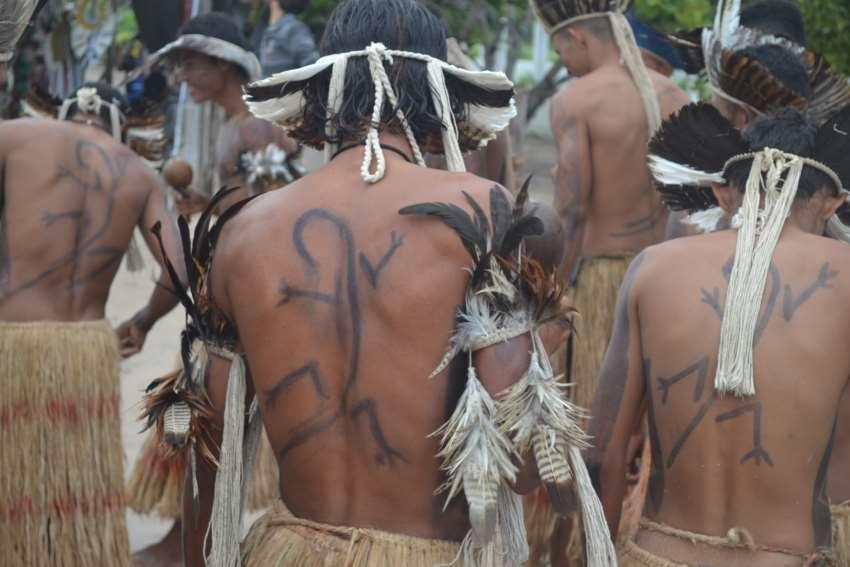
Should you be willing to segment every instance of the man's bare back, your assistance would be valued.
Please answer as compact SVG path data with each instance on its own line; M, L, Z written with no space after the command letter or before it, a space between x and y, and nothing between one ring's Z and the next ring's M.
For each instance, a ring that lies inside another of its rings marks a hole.
M163 221L164 240L175 255L176 230L165 208L163 194L156 176L137 155L96 127L60 122L26 119L0 124L0 163L2 167L2 228L0 242L0 320L13 321L53 320L66 321L101 319L111 284L136 226L148 229L157 221ZM157 306L167 312L176 302L162 296ZM149 231L143 230L150 246L156 249ZM158 312L150 324L163 314Z
M558 148L555 204L567 226L568 250L566 268L571 269L578 257L593 257L612 253L637 252L648 246L663 240L667 213L652 185L646 162L648 136L646 114L640 97L629 72L619 65L607 65L574 80L553 99L552 114L552 128ZM648 71L658 96L662 120L689 102L686 94L670 80L653 71Z
M756 395L750 398L718 397L713 388L721 319L737 234L729 231L670 242L649 249L636 259L624 284L612 346L603 369L591 433L598 439L599 451L606 453L602 474L603 501L613 512L622 481L617 479L616 455L621 455L644 397L648 403L653 466L645 515L653 520L683 530L722 537L733 527L743 528L756 544L789 550L805 555L830 544L831 530L825 480L838 408L850 375L850 356L842 345L850 320L841 300L850 290L850 257L844 245L787 226L775 253L767 283L756 333L755 364ZM644 549L675 561L703 564L784 566L801 564L799 559L782 554L764 552L742 556L737 550L712 550L642 530L636 541ZM617 419L613 426L601 415Z
M468 278L463 268L471 263L456 234L437 221L398 215L400 208L426 201L451 202L467 208L460 190L487 204L492 183L468 174L449 173L408 165L387 151L388 175L380 184L368 186L360 179L361 150L353 149L341 154L328 166L278 192L262 195L226 225L212 268L212 290L218 306L234 319L247 355L269 438L279 460L282 497L295 515L334 525L367 526L420 537L461 540L469 528L464 507L458 500L444 513L444 496L433 493L445 480L439 468L437 437L428 437L447 420L465 383L465 365L454 365L430 382L427 377L440 362L454 328L456 310L463 300ZM215 406L223 405L224 389L216 383L210 386ZM527 344L522 354L511 358L517 365L528 364Z

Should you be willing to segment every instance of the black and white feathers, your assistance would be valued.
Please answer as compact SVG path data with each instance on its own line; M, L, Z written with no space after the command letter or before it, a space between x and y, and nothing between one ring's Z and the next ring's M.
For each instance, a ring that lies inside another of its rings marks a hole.
M602 14L608 12L614 12L625 13L632 4L632 0L531 0L534 9L548 33L555 31L565 23L574 18L595 14Z
M711 184L724 182L721 173L727 160L734 156L749 151L749 147L738 130L711 105L706 103L695 103L684 107L676 114L664 122L649 144L649 165L663 199L671 210L685 210L691 212L707 209L718 204L711 190Z

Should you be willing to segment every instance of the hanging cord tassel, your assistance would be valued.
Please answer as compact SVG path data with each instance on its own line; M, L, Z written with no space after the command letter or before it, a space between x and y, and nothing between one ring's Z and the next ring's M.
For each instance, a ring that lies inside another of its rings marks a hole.
M730 393L738 397L747 397L755 394L753 362L755 331L768 274L776 246L796 195L804 162L799 158L769 148L755 155L747 183L743 204L733 223L739 225L735 258L728 288L721 329L715 389L718 393ZM764 206L760 206L763 198Z
M329 137L333 137L334 133L330 118L337 116L341 108L343 98L349 55L342 55L333 63L328 92L328 96L326 120L326 133ZM330 162L337 149L337 144L325 143L325 161Z
M643 61L640 51L637 46L631 27L624 15L618 12L609 12L609 18L616 43L620 51L622 62L629 71L641 97L645 111L648 127L649 137L652 137L661 124L661 114L657 96L650 76Z
M387 51L384 45L379 43L372 43L366 50L370 72L375 88L375 102L370 127L367 134L365 154L361 169L361 177L368 183L376 183L385 177L386 170L386 163L384 154L380 144L379 133L385 98L389 100L401 125L413 152L415 162L419 165L425 167L425 160L408 121L399 107L397 98L385 69L383 61L393 64L393 58ZM371 173L373 155L376 162L375 172Z

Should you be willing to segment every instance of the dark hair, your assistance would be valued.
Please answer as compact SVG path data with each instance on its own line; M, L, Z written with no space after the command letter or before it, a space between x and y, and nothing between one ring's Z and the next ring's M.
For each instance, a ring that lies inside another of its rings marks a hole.
M322 55L362 50L373 42L383 43L387 48L422 53L445 61L447 54L445 25L424 5L414 0L346 0L335 9L327 23L320 47ZM339 113L328 117L326 101L331 69L326 71L304 89L305 104L303 125L292 134L315 146L328 139L325 129L328 120L335 135L327 141L338 144L344 140L359 140L364 137L371 120L374 103L374 87L366 58L353 58L349 61L345 84L345 93ZM426 65L422 62L398 57L388 70L400 107L412 129L417 140L428 145L442 134L442 123L436 112L428 84ZM400 124L390 104L386 102L381 120L384 126L393 131L400 131ZM464 106L452 96L452 109L459 114ZM446 76L447 84L452 92L452 77Z
M216 38L236 45L246 50L249 50L248 44L242 32L236 23L225 14L217 12L211 12L193 18L181 27L178 33L179 36L195 34Z
M94 88L97 94L103 101L117 105L122 114L126 114L129 109L129 104L123 93L104 82L88 82L83 84L80 88ZM70 119L79 112L78 105L75 103L70 106L66 119ZM109 123L111 118L108 108L101 108L100 117ZM68 98L72 99L77 97L75 90Z
M762 0L748 6L741 11L741 25L748 28L754 29L789 40L806 47L806 36L803 17L799 7L793 2L789 0Z
M277 0L279 6L283 11L287 13L296 15L301 13L310 5L310 0Z
M785 87L803 98L810 99L812 95L812 91L808 72L802 60L787 49L778 45L761 45L742 49L740 53L754 59L762 66Z
M745 129L743 135L754 152L768 147L802 157L810 157L814 154L817 127L806 119L797 109L785 108L771 117L761 117ZM834 192L838 189L828 175L811 167L804 167L798 187L797 199L809 199L818 191L825 187L833 187ZM743 191L746 185L752 165L752 160L744 160L731 166L726 173L726 177L730 184Z

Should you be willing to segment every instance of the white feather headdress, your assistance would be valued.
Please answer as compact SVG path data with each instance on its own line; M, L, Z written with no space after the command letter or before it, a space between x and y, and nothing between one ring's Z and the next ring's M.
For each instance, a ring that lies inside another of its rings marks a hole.
M254 54L237 45L218 38L197 34L187 34L179 37L174 41L163 47L153 55L151 63L155 63L174 55L177 51L182 50L194 51L229 62L241 68L245 73L249 80L253 81L259 79L262 75L260 62Z
M443 123L442 143L449 171L466 171L460 146L468 146L473 139L479 146L492 139L505 128L516 113L513 84L503 73L465 70L430 56L412 52L389 49L379 43L373 43L363 50L324 56L312 65L278 74L249 85L245 99L252 113L257 117L271 121L288 130L295 130L304 120L304 87L330 69L330 80L327 96L328 114L336 113L341 107L345 94L346 73L349 61L353 58L367 58L375 94L375 106L366 139L366 147L361 173L364 180L372 184L383 178L386 166L378 135L384 104L390 104L401 124L419 165L425 166L424 156L406 118L398 107L395 89L385 67L398 58L423 62L427 67L428 80L435 107ZM494 93L500 102L492 106L468 103L465 122L459 123L452 111L450 94L447 80L448 76L458 80L473 88ZM335 145L321 139L329 158L335 150ZM328 140L335 137L333 132L327 130ZM377 165L372 171L373 158ZM309 145L317 142L305 140ZM327 128L332 128L328 119Z

